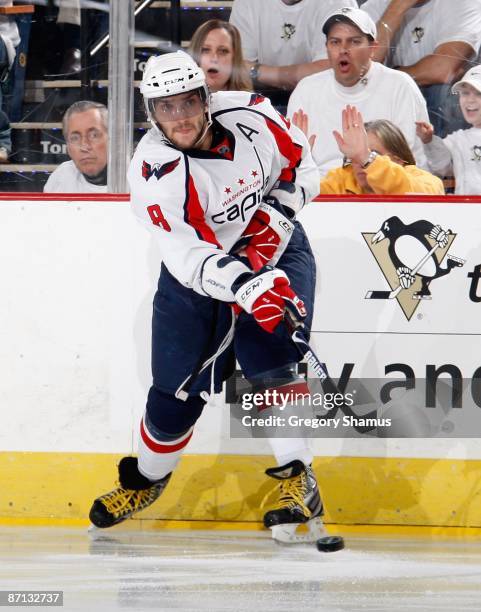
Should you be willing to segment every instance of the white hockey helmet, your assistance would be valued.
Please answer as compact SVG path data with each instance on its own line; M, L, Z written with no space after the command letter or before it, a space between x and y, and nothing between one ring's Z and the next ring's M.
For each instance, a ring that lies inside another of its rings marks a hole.
M146 63L140 87L140 91L143 97L148 119L154 123L151 100L180 94L199 89L203 100L207 105L208 120L210 121L209 100L209 93L204 72L197 64L192 57L182 50L157 56L151 56Z

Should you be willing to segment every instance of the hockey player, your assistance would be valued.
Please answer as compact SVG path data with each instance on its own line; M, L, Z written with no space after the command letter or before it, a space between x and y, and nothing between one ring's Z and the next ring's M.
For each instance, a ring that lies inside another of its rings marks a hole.
M209 96L204 73L188 55L180 51L148 59L140 89L153 127L139 143L128 172L133 211L158 237L163 261L153 309L152 354L153 381L140 427L138 458L124 457L119 464L119 487L95 500L89 517L96 527L110 527L153 503L163 491L192 435L194 426L211 392L221 392L223 381L232 373L235 355L246 377L258 390L276 387L308 393L306 382L296 374L298 357L283 320L287 308L309 328L312 316L315 276L314 258L301 225L293 219L302 206L319 192L319 175L303 133L280 116L265 97L247 92L219 92ZM279 504L265 515L264 522L278 539L295 541L294 532L299 523L307 523L315 540L323 508L311 463L313 458L306 439L271 438L270 442L278 464L266 473L280 482ZM267 265L253 273L242 252L248 244Z

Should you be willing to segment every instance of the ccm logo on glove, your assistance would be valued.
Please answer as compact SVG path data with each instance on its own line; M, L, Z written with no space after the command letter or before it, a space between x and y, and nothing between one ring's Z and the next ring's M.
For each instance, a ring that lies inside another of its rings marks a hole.
M262 286L263 282L263 278L256 278L255 280L248 285L239 297L239 300L245 302L250 295L255 291Z
M287 308L297 321L306 318L306 311L304 303L295 293L290 286L288 276L282 271L269 266L265 266L240 286L235 293L236 302L247 312L251 313L258 323L265 331L272 333L283 319Z

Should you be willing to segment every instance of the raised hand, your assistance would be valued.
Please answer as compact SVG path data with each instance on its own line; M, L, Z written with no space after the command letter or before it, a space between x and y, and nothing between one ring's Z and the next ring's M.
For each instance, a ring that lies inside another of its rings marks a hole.
M355 162L362 164L367 160L370 152L367 136L362 115L355 106L347 105L342 112L342 135L334 129L333 133L340 151L347 158Z
M429 144L432 140L434 130L433 126L429 123L420 121L416 123L416 134L421 140L425 144Z
M292 123L302 131L305 135L308 140L309 145L312 152L313 148L317 137L317 135L313 134L309 135L309 118L307 114L300 108L299 110L293 113L292 119Z

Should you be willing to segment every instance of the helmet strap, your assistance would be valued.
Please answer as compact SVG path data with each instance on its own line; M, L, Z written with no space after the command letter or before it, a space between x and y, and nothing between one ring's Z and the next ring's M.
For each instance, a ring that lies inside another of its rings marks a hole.
M206 119L205 125L203 130L201 134L192 146L192 148L194 148L202 142L207 135L210 128L212 124L212 120L210 112L210 109L208 108L205 113Z

